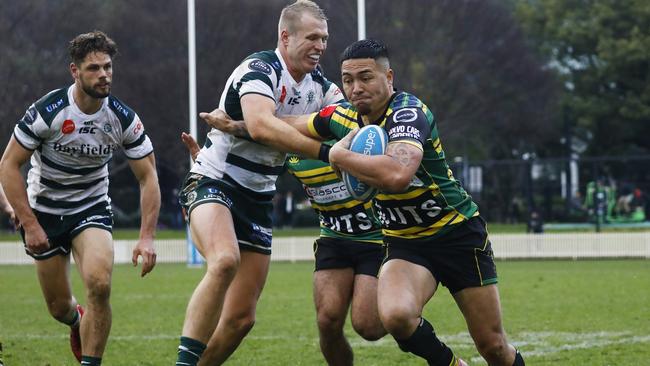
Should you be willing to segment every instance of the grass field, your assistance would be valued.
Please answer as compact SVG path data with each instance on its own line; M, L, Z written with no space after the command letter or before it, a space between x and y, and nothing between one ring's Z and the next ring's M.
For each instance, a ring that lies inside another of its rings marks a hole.
M650 356L650 261L628 260L624 261L533 261L499 262L500 288L506 328L511 339L527 357L527 365L649 365ZM204 270L179 265L159 265L148 278L140 279L133 267L121 265L115 267L112 301L114 318L112 332L104 359L105 365L171 365L175 359L176 346L188 298ZM324 365L318 347L311 292L312 262L297 263L272 263L270 275L259 305L256 326L230 361L231 365ZM76 364L68 347L67 328L48 317L32 266L1 266L0 271L0 341L3 345L5 365L59 366ZM442 339L473 365L483 365L468 336L461 316L446 289L442 288L426 308L425 315L434 325ZM354 334L348 324L347 333L355 351L356 365L425 365L419 358L400 352L390 336L376 342L366 342ZM79 278L74 271L73 285L78 296L83 298Z

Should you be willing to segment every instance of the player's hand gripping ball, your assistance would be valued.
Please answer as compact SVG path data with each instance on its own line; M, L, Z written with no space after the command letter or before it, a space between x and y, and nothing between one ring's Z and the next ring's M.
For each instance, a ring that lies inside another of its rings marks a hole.
M385 153L388 137L384 129L376 125L367 125L360 129L353 138L350 144L349 150L358 153L366 155L382 155ZM341 173L342 180L345 184L350 195L357 200L365 202L375 196L377 189L366 184L347 172L343 171Z

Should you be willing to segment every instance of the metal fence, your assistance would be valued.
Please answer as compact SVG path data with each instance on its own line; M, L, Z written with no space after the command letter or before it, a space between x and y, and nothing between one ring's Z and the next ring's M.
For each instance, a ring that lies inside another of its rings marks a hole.
M452 169L457 177L479 205L481 213L491 222L509 223L528 222L533 212L546 222L591 222L600 217L600 222L613 224L617 223L646 222L650 217L650 155L638 156L578 158L568 159L539 159L528 157L518 160L465 161L461 158L450 159Z

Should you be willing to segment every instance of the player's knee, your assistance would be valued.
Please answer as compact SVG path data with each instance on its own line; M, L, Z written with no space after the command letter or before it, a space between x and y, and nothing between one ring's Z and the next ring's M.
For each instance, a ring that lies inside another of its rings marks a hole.
M226 320L226 325L233 330L242 337L249 333L255 325L256 320L255 313L247 312L248 313L243 313L231 318Z
M72 303L71 299L56 299L47 302L48 311L53 318L59 321L63 322L67 320L70 316L74 309L73 303Z
M409 332L412 328L411 324L414 320L419 318L420 315L408 306L403 305L405 304L394 303L380 308L380 313L379 313L381 322L386 330L387 331L398 338L404 338L410 336Z
M370 317L365 317L359 318L358 316L351 319L352 326L356 333L364 339L368 341L375 341L383 337L387 333L378 318Z
M87 281L87 296L89 302L103 302L107 301L110 297L111 289L111 282L109 276L90 276Z
M212 256L207 259L207 273L212 276L220 278L233 278L237 272L240 262L240 257L236 253L226 252L218 253Z
M345 320L345 314L342 315L335 312L324 309L319 309L317 313L317 324L320 331L326 333L342 331Z
M489 364L500 364L500 361L506 359L510 351L509 346L505 340L505 337L497 333L493 333L489 336L485 336L475 340L477 350Z

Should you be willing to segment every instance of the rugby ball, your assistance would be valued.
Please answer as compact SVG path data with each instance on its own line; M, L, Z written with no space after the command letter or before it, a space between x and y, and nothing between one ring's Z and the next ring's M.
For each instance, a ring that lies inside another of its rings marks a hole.
M384 155L388 139L388 136L384 129L376 125L368 125L361 128L353 138L350 145L349 150L358 153L366 155ZM349 193L355 199L364 202L372 198L377 193L377 189L366 184L347 172L343 171L341 173L342 179Z

